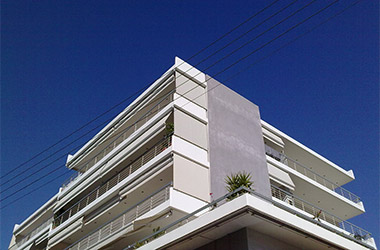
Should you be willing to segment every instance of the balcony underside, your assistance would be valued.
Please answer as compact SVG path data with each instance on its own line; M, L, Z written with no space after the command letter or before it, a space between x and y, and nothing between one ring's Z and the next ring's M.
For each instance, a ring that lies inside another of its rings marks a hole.
M261 241L263 249L268 246L273 246L268 249L282 249L277 247L275 242L287 245L289 249L359 249L376 249L368 245L359 244L350 237L346 237L342 236L332 229L320 225L314 220L307 220L273 205L272 203L264 200L253 195L246 194L214 209L198 218L193 220L178 227L176 223L172 230L168 229L166 234L156 239L153 239L140 249L194 249L203 246L231 233L243 228L247 228L253 231L257 238L256 243Z
M344 219L349 219L353 217L361 214L365 212L362 202L355 203L344 197L338 193L324 186L304 175L296 171L284 164L268 156L267 157L267 161L271 164L275 166L289 174L295 186L295 191L294 189L293 194L311 203L315 204L323 209L328 212Z
M363 207L362 202L356 203L356 204L338 195L334 192L329 190L323 189L323 187L319 188L316 187L307 180L294 175L290 175L296 187L295 191L293 193L297 196L324 209L326 211L337 216L342 218L346 220L361 214L365 212Z
M139 205L135 206L130 209L120 213L115 217L107 221L103 218L97 218L97 222L106 222L101 226L90 230L91 225L94 226L94 219L85 223L87 235L72 235L66 243L74 242L65 246L69 250L80 249L122 249L122 246L133 244L137 240L150 234L159 227L163 227L181 218L192 211L204 205L206 203L175 190L171 187L166 187L152 194L149 199L144 199ZM127 219L139 211L147 211L132 220ZM116 209L111 209L106 212L115 216ZM137 190L133 193L137 193L140 190ZM148 207L153 206L152 209Z

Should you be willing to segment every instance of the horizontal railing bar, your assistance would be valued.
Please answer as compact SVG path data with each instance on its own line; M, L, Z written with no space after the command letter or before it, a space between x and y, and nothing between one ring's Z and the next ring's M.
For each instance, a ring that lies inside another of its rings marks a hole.
M157 196L161 199L159 195L162 191L168 192L168 188L172 187L172 182L170 182L153 193L147 197L137 203L131 207L120 213L112 219L104 223L69 246L65 248L65 250L70 249L74 249L77 244L79 248L80 243L86 240L86 239L90 239L93 235L97 234L104 237L101 237L90 245L84 248L80 247L82 249L86 249L95 244L99 242L105 238L110 236L118 232L132 223L134 219L144 214L150 210L145 211L141 214L139 214L138 210L141 205L153 198ZM113 232L110 230L113 226L113 222L118 220L122 220L122 226L118 228ZM125 215L133 211L134 212L132 217L125 223ZM108 234L103 234L103 229L109 229ZM170 197L165 195L165 199L160 203L158 205L166 201ZM151 206L150 209L154 209Z
M315 172L310 169L297 161L296 161L292 159L286 155L278 151L267 145L265 145L266 147L266 154L272 157L273 158L278 160L290 167L291 168L304 175L307 177L312 179L311 177L307 176L307 174L297 170L297 168L293 168L290 163L285 163L285 159L290 161L304 169L304 171L307 171L316 176L317 176L323 180L325 181L323 182L319 182L316 177L315 180L316 181L320 184L332 190L336 193L356 203L360 202L360 197L347 190L340 186L339 186L326 178ZM332 189L327 186L326 182L328 182L332 187ZM343 194L345 191L348 195L348 197ZM339 189L341 192L340 194L338 191ZM272 154L275 153L276 155Z
M19 247L26 242L35 235L40 232L44 229L49 226L53 218L51 216L50 218L46 220L40 224L34 229L26 235L20 239L20 240L10 247L11 249L14 245L15 246ZM35 234L32 236L30 235Z
M277 202L263 195L245 187L240 187L234 191L227 194L211 202L204 206L185 216L173 222L159 230L139 240L133 244L128 246L122 250L134 249L137 244L142 244L147 242L158 237L163 234L168 230L174 227L176 228L172 229L179 228L174 226L182 225L183 222L187 223L191 217L196 217L196 215L208 209L213 209L218 206L218 203L228 200L231 197L235 197L235 194L239 193L242 191L244 191L265 200L269 201L275 205ZM372 249L375 249L364 242L359 241L352 236L345 236L352 240L356 241L361 244L368 246ZM367 235L372 236L369 232L356 226L351 223L346 222L354 226L362 231L367 233ZM328 229L334 231L330 226Z
M116 174L109 178L102 184L98 186L92 191L86 195L54 219L53 227L57 227L70 218L78 212L86 207L101 196L106 192L128 177L132 173L139 169L159 154L161 153L161 150L154 150L153 154L150 154L149 160L145 161L140 160L149 153L153 149L164 146L168 147L171 145L171 141L172 133L156 143L139 156L125 167L116 173ZM135 168L132 172L132 170L126 175L124 177L120 176L121 173L129 168L131 168L135 163L141 161L138 168ZM90 197L95 194L96 193L95 198L91 202L87 201L85 206L81 207L81 203ZM77 211L74 213L70 212L77 207ZM99 195L99 190L103 190L104 189L103 193ZM69 214L67 218L63 219L67 214ZM112 180L112 184L110 184ZM119 177L116 179L114 178Z
M98 158L108 147L114 144L117 140L123 136L125 132L129 131L129 129L133 127L136 132L136 125L149 115L150 115L151 110L152 111L157 107L159 107L159 110L157 110L157 112L163 109L165 107L171 102L171 98L173 94L175 91L173 90L161 98L161 100L145 113L140 117L137 121L126 128L119 132L118 136L108 144L98 153L87 161L83 163L83 165L72 175L66 180L64 182L62 186L62 189L66 187L73 181L82 174L89 170L87 168L84 172L83 170L91 161L96 159L96 163L106 155L109 153L102 155L104 156L99 159ZM165 101L168 97L169 98L169 102L165 105L161 107L161 103ZM130 137L126 137L121 141L125 141L125 140ZM146 121L141 125L145 124L148 120L144 120ZM94 165L96 164L95 162Z
M295 199L300 201L303 203L308 205L314 208L314 210L319 212L320 211L332 217L337 221L343 222L348 224L352 227L354 227L360 231L362 231L366 233L364 236L368 235L369 237L371 234L371 233L345 220L326 211L325 211L319 207L296 196L292 194L273 185L270 186L272 187L270 188L275 189L284 194L291 197L293 199ZM321 217L316 217L317 220L318 218L323 220L323 218ZM306 212L308 212L303 209L300 209ZM316 214L311 214L314 216L316 216ZM292 204L287 203L290 205ZM339 225L334 224L337 226ZM272 195L273 197L273 192ZM354 233L356 232L351 232Z

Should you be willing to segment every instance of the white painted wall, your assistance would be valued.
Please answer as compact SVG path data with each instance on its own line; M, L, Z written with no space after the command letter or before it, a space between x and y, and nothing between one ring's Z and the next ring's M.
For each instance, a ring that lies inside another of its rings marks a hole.
M207 125L198 120L191 116L181 111L176 109L174 113L174 117L175 135L176 135L190 142L195 144L200 147L207 150L208 146L207 133Z
M180 191L190 195L198 198L204 201L210 201L209 169L185 158L179 155L174 154L173 159L174 157L174 179L173 184L174 188Z

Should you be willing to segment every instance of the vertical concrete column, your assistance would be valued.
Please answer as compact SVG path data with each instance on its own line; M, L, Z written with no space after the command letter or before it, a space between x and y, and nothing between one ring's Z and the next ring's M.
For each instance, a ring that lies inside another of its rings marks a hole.
M210 171L211 191L215 199L227 193L225 179L227 175L241 171L251 173L253 182L253 188L259 193L271 198L270 186L268 170L266 160L259 110L258 106L254 104L214 79L207 76L207 88L212 90L207 93L208 97L209 145ZM218 87L214 88L217 84Z

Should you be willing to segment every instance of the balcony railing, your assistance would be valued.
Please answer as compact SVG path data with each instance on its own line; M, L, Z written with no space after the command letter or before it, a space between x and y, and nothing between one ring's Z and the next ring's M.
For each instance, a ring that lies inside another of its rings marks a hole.
M29 240L42 231L47 229L51 223L53 219L51 218L49 218L49 219L40 224L29 233L23 237L12 246L8 249L17 249Z
M314 219L318 221L322 220L342 229L348 232L356 239L361 239L365 240L370 238L371 234L367 231L355 225L329 213L319 208L314 205L299 198L277 187L272 185L271 190L272 196L311 215L312 215Z
M360 202L360 197L341 187L335 184L331 181L314 172L305 166L298 162L279 152L267 145L265 145L266 153L269 156L283 163L291 168L313 180L326 187L338 194L356 203Z
M159 190L150 196L146 198L134 206L115 218L84 237L68 247L64 250L83 250L93 248L95 248L94 245L117 233L133 224L134 221L139 217L145 214L166 201L170 199L170 188L172 184L170 183Z
M140 239L134 243L124 248L123 250L128 250L135 249L156 239L163 235L180 227L196 219L200 216L213 210L217 207L223 206L226 203L236 198L236 194L240 194L242 191L271 202L275 205L283 208L279 202L270 199L252 190L245 187L240 187L234 191L223 196L185 216L162 228L152 234ZM272 188L272 196L278 198L285 202L298 208L299 207L303 210L313 215L312 212L317 211L315 219L320 221L323 217L327 221L334 222L332 224L341 228L346 231L351 233L351 235L341 234L343 236L352 240L357 240L355 241L371 249L375 249L364 241L372 236L368 231L367 231L348 222L327 213L314 206L295 197L291 194L273 187ZM336 230L331 227L326 229L336 232ZM300 215L300 212L292 209L294 213ZM313 220L310 217L309 220ZM292 204L289 203L291 200Z
M171 146L171 141L172 136L168 136L161 140L153 146L127 166L120 171L120 172L109 179L104 183L96 188L72 206L64 212L54 219L53 226L54 228L60 225L67 220L92 203L108 191L124 180L130 175L147 163L167 148Z
M64 182L62 186L63 189L70 185L74 181L84 173L88 171L92 167L125 140L133 133L141 127L148 121L156 114L168 105L173 99L173 94L169 94L155 105L146 113L142 116L133 124L126 128L122 131L118 133L116 137L103 149L93 157L87 161L74 173L66 180Z

